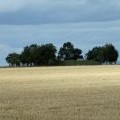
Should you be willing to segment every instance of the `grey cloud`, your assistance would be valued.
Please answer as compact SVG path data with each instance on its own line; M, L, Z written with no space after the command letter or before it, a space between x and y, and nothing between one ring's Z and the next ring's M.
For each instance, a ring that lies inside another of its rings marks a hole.
M66 23L85 22L102 21L106 21L119 20L120 18L120 2L117 0L114 1L114 2L111 0L88 0L43 0L36 0L34 1L30 0L29 2L26 0L25 2L23 1L21 2L25 4L20 9L8 12L4 12L0 13L0 24L7 24L20 25L33 24L31 25L40 24L61 23Z

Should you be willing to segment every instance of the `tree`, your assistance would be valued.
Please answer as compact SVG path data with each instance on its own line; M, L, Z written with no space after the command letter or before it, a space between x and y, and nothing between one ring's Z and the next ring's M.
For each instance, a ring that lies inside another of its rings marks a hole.
M73 53L74 53L73 59L75 60L79 59L83 59L83 56L80 54L82 54L82 50L77 48L75 48Z
M107 44L101 47L95 47L91 50L89 50L89 52L85 55L87 56L87 60L93 60L97 61L101 63L114 63L112 62L116 63L117 60L119 55L118 56L118 52L112 44Z
M103 51L102 47L95 47L91 50L89 50L89 52L85 55L87 56L87 60L92 60L97 61L101 63L103 63L104 62Z
M70 42L66 42L68 43L64 43L63 46L62 48L61 46L59 53L58 52L58 57L59 59L70 60L72 57L73 59L74 54L73 56L74 50L74 45Z
M33 44L29 46L26 46L21 54L21 61L23 64L27 64L28 67L28 65L32 66L32 64L35 64L35 58L36 60L38 46L35 44Z
M30 63L30 51L29 46L26 46L22 52L21 55L21 60L22 64L27 64L27 67Z
M48 65L52 63L50 62L54 63L54 61L56 58L56 51L57 53L56 47L52 44L39 45L33 44L29 46L26 46L21 54L21 61L23 64L27 64L27 66L31 66L35 65L33 66L44 65Z
M82 50L78 49L79 48L74 48L74 45L70 42L68 42L66 43L63 44L63 47L60 48L58 55L58 59L62 60L60 59L66 60L70 60L75 59L76 60L80 58L84 58L80 55L82 54Z
M54 62L56 59L56 54L57 50L55 46L52 44L45 44L47 45L42 45L38 47L37 55L36 62L37 65L48 65L52 63L50 62Z
M112 44L106 44L104 47L104 55L106 62L113 63L113 62L116 63L119 55L118 52Z
M9 54L6 58L6 60L10 67L11 65L12 67L15 66L20 66L20 55L16 53L13 53Z

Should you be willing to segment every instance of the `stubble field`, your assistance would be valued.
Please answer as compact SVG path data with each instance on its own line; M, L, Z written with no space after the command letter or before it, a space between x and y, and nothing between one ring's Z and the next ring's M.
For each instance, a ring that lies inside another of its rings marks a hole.
M0 120L120 120L120 66L88 66L66 67L58 67L26 68L19 68L9 69L11 68L0 69Z

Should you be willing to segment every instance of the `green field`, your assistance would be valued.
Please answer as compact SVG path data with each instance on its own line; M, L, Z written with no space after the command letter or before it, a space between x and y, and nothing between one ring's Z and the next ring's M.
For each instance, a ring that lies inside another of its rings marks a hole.
M12 69L10 68L0 69L0 120L120 120L120 66L88 66L66 67L52 67L30 68L16 68Z

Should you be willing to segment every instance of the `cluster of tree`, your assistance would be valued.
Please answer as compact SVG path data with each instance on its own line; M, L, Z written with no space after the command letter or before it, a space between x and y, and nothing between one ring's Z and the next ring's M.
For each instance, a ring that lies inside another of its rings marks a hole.
M61 47L59 53L57 57L57 51L56 47L52 44L39 45L33 44L29 46L26 46L23 50L21 54L14 53L10 53L6 58L6 60L10 67L11 66L34 66L49 65L53 65L57 63L59 62L57 61L66 60L70 60L74 59L75 60L81 58L83 58L81 54L82 54L82 50L78 49L79 48L74 48L74 45L72 43L68 42L63 44L63 47Z
M82 50L78 48L74 48L74 45L70 42L66 42L68 43L64 43L57 55L57 50L55 46L52 44L39 45L33 44L29 46L24 47L23 52L22 50L21 54L13 53L8 54L8 57L7 55L6 60L10 67L11 66L40 66L55 65L57 63L58 65L60 61L75 60L75 61L79 60L84 59L82 55ZM112 44L106 44L105 46L99 47L95 47L86 54L86 60L93 60L102 63L109 63L116 62L118 58L118 52Z
M19 65L24 66L24 65L27 66L36 66L43 65L47 65L53 62L54 60L55 62L56 56L56 51L57 53L56 47L52 44L40 45L32 44L34 45L26 46L24 49L21 54L11 53L7 56L6 60L9 65L12 66L21 66Z
M107 44L101 47L95 47L91 50L88 50L90 51L86 54L87 60L92 60L97 61L101 63L105 63L108 64L112 63L116 63L119 55L118 52L112 44Z

